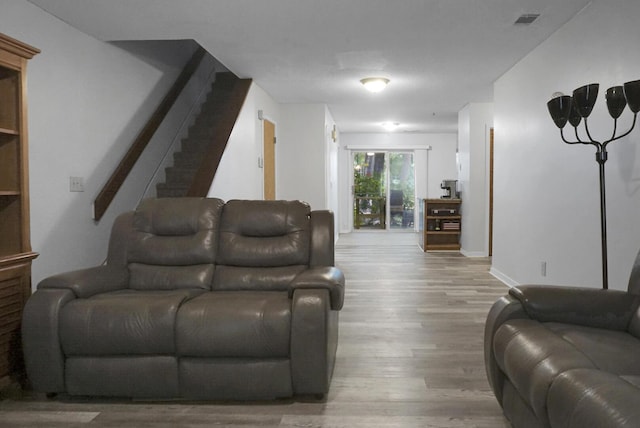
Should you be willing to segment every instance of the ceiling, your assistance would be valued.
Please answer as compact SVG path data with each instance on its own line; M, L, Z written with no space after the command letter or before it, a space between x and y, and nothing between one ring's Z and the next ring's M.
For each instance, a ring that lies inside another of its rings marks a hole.
M469 102L491 102L493 95L493 82L587 5L588 0L218 0L29 0L34 4L80 30L103 41L194 39L239 77L249 77L280 103L322 103L328 106L341 132L385 132L380 125L384 121L400 122L399 132L457 132L457 112ZM391 79L385 91L375 94L366 92L358 80L371 76L381 76ZM514 24L521 14L540 14L539 18L530 25Z

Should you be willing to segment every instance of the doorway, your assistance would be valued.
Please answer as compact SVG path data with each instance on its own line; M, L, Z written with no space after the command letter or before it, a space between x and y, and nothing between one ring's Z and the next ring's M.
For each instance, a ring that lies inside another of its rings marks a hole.
M494 184L494 128L490 128L490 134L489 165L489 232L488 255L490 258L493 254L493 221L494 213L493 209L494 201L494 194L493 190Z
M380 151L361 152L352 152L353 166L353 229L357 230L368 229L376 229L400 231L414 230L415 204L415 172L412 152L388 152Z
M275 145L276 141L275 132L275 124L265 119L263 121L263 172L264 176L263 180L264 184L264 200L275 200Z

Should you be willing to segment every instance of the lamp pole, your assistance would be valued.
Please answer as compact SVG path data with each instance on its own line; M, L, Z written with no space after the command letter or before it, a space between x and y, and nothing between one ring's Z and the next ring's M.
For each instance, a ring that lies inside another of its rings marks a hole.
M607 159L607 154L606 147L603 147L596 152L596 160L599 166L600 205L601 229L601 241L602 275L602 289L608 289L608 267L607 244L606 209L606 197L605 174L605 163Z

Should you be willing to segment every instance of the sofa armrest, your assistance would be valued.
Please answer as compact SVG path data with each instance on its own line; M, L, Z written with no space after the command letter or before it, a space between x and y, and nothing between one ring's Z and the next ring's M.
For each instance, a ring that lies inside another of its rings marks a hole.
M320 266L335 266L334 240L334 217L332 212L328 210L317 210L310 213L311 233L310 264L311 267Z
M537 286L528 285L515 287L509 290L509 294L520 302L529 317L542 322L560 322L614 330L627 331L633 314L638 307L640 297L623 291L586 288L579 287Z
M75 299L73 292L67 289L41 289L33 293L27 301L23 310L21 330L25 364L28 377L33 389L40 392L55 393L65 391L65 362L60 343L59 332L59 316L61 308L69 302Z
M505 377L498 365L495 357L493 345L495 334L499 327L507 321L514 319L523 319L528 317L521 303L510 295L506 295L497 300L493 305L488 313L484 331L484 356L486 373L490 385L498 401L502 407L503 399L503 389Z
M292 298L291 349L290 361L294 394L299 395L312 395L321 396L328 392L334 366L338 340L339 311L331 310L329 291L322 289L299 289L294 291Z
M46 278L38 284L38 289L66 289L72 291L76 297L82 298L86 298L96 294L127 288L128 280L128 272L126 268L120 267L112 267L108 265L94 267L63 273Z
M327 289L330 294L331 310L339 310L343 307L344 298L345 278L340 269L330 266L314 267L306 270L297 275L289 285L289 296L292 297L295 290L302 289Z

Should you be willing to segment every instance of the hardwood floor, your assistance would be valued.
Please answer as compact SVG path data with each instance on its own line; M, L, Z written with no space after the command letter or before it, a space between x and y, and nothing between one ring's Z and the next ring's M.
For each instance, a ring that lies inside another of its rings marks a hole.
M336 263L345 273L347 280L345 304L340 316L340 337L337 362L330 392L326 402L301 402L290 400L256 403L137 402L72 398L49 400L39 395L19 394L4 397L0 404L0 427L198 427L221 426L244 427L329 427L333 428L424 427L509 427L488 385L484 369L482 348L484 320L491 304L506 291L506 287L488 273L489 259L464 258L456 253L423 253L416 244L418 238L412 233L359 232L340 236L336 251Z

